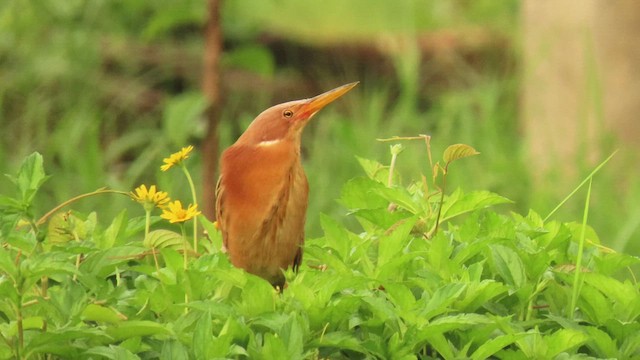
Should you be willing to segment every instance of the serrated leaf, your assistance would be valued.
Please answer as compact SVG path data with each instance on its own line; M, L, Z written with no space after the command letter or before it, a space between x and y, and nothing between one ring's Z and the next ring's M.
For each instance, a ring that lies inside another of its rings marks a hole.
M42 155L38 152L34 152L23 161L16 177L11 179L14 181L18 188L22 197L23 202L30 204L36 192L40 187L48 178L44 172L43 159Z
M355 351L363 354L367 354L367 350L363 347L362 342L357 339L352 332L342 331L337 331L324 334L319 340L314 341L314 344L320 347L332 348L348 350Z
M198 320L194 329L193 336L193 350L196 358L201 359L205 359L210 358L209 351L209 345L213 336L213 330L211 312L209 311L204 311L204 313Z
M377 264L378 268L382 267L384 265L391 259L401 253L411 239L410 234L417 219L414 217L405 220L389 232L391 233L381 235L379 239Z
M545 336L542 338L545 344L547 345L546 358L552 358L561 353L577 347L588 341L589 336L582 331L570 329L561 329L550 335Z
M386 208L389 203L385 200L372 191L379 188L384 188L384 185L372 179L361 177L357 177L348 181L342 188L340 199L340 203L348 209L365 209Z
M381 181L386 181L389 171L387 167L376 161L363 158L356 156L357 159L363 169L369 178L374 180Z
M448 164L456 160L472 156L480 154L474 148L468 145L464 144L455 144L447 147L447 148L444 152L443 157L444 161Z
M461 189L457 189L452 194L446 197L444 202L442 205L442 216L441 223L463 214L500 204L512 203L512 201L504 197L488 191L475 191L465 194Z
M526 335L527 334L508 334L499 336L488 341L483 344L472 354L471 359L476 360L488 359L493 355L507 346L512 344Z
M622 357L618 349L618 344L611 338L609 334L604 331L592 326L586 326L582 328L589 334L591 338L587 344L591 348L595 350L601 356L609 358L620 358Z
M460 283L451 283L438 288L435 292L429 299L420 315L426 319L430 319L440 314L444 313L448 310L448 306L458 299L458 298L464 291L467 285Z
M422 213L423 208L422 205L421 200L415 200L408 190L402 187L390 187L382 186L370 190L380 196L386 200L390 203L393 203L415 215Z
M521 288L526 281L526 277L524 265L521 259L515 251L507 247L500 245L492 245L490 246L497 272L510 287L514 291Z

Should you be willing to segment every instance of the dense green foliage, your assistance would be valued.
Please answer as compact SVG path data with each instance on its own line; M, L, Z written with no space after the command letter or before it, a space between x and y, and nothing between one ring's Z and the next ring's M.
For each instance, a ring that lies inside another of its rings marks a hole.
M84 214L72 211L53 216L46 225L31 209L46 178L41 155L35 153L26 159L14 177L15 194L0 197L0 295L0 358L44 358L46 353L61 358L151 359L222 358L295 359L312 358L477 359L576 358L576 353L597 358L634 358L640 356L640 287L625 269L640 260L600 246L597 235L584 224L546 221L533 211L524 216L518 214L502 215L489 208L510 201L487 191L464 192L458 189L441 198L440 187L451 162L476 152L460 144L446 150L443 165L434 164L437 176L405 187L389 185L398 179L392 168L371 160L359 159L367 175L349 180L342 189L341 202L361 224L362 233L350 232L338 219L320 215L324 236L306 241L304 263L297 275L288 272L289 286L280 294L265 281L233 267L220 250L220 238L213 225L201 217L209 236L195 254L175 227L154 217L153 228L171 235L144 240L144 217L124 211L102 226L99 213ZM394 144L391 152L397 156L402 149ZM159 250L155 266L151 249Z
M200 216L197 223L208 231L196 249L191 245L192 227L171 224L152 214L150 235L145 237L145 211L126 194L140 183L154 183L177 199L192 199L185 177L159 174L160 157L188 143L199 144L204 132L202 113L207 104L199 90L206 0L156 1L9 0L0 2L0 172L13 175L0 178L0 359L24 358L163 359L198 358L447 358L499 359L640 358L640 290L633 271L639 259L609 249L638 251L640 208L637 169L627 165L606 167L552 216L539 216L548 213L575 184L556 172L535 185L517 120L519 95L518 0L338 0L301 2L297 0L225 0L222 17L225 46L222 62L224 101L220 130L220 147L228 146L260 111L277 102L309 96L351 81L360 80L360 87L322 112L304 133L303 154L311 191L304 262L299 275L288 273L288 288L280 295L262 280L230 266L213 223ZM379 74L349 62L303 68L300 63L282 61L295 53L278 53L266 40L275 38L297 46L326 49L341 41L406 49L389 54L390 69ZM458 30L496 37L500 45L465 58L464 51L424 59L414 44L425 33L442 31L454 44ZM433 134L433 154L447 153L441 167L433 164L421 145L392 146L393 168L369 159L387 159L387 145L374 139L416 134ZM450 162L467 154L464 147L444 148L452 140L474 145L484 156L458 162L442 183ZM594 167L585 161L560 165L587 175ZM196 149L188 165L199 185L200 152ZM606 155L616 144L604 143L601 150ZM436 177L422 176L435 168Z

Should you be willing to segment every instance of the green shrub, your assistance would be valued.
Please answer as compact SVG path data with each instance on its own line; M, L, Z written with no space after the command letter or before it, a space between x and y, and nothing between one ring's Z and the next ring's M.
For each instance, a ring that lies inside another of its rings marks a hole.
M98 212L87 214L61 210L38 217L31 209L46 178L41 156L36 153L28 157L12 180L16 186L15 194L0 196L0 358L93 358L124 359L239 358L292 359L315 358L473 359L578 358L632 358L640 356L640 293L634 277L625 271L640 260L601 246L596 234L584 223L562 223L544 219L533 211L525 215L496 213L492 207L510 200L486 191L465 192L458 189L446 195L445 180L450 162L476 153L465 145L454 145L445 152L444 165L433 163L434 177L399 187L393 165L403 148L393 145L391 167L360 158L366 175L345 183L340 201L361 226L362 232L347 231L340 220L320 214L324 236L305 242L305 262L297 275L287 270L288 287L280 294L265 281L233 267L219 250L221 240L213 224L200 215L198 219L209 235L192 248L189 226L170 224L155 216L134 216L124 211L103 226ZM85 196L120 196L127 193L102 189Z

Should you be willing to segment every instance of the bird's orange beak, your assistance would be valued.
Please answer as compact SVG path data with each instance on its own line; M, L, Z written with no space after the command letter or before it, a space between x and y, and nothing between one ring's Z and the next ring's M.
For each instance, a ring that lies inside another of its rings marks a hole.
M300 109L300 119L309 119L316 113L320 110L327 105L340 97L349 91L356 86L360 82L355 82L346 84L309 99L304 103Z

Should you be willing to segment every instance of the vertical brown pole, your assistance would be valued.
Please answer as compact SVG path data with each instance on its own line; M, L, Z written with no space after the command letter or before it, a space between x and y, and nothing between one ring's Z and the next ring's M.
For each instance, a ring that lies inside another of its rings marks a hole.
M202 174L203 184L203 211L206 217L212 220L215 216L215 191L218 154L218 125L220 114L221 101L219 60L222 52L222 32L220 20L221 0L208 0L208 14L205 32L204 65L202 83L202 90L208 101L208 106L206 111L207 125L207 132L203 142L202 150L203 156L203 170Z

